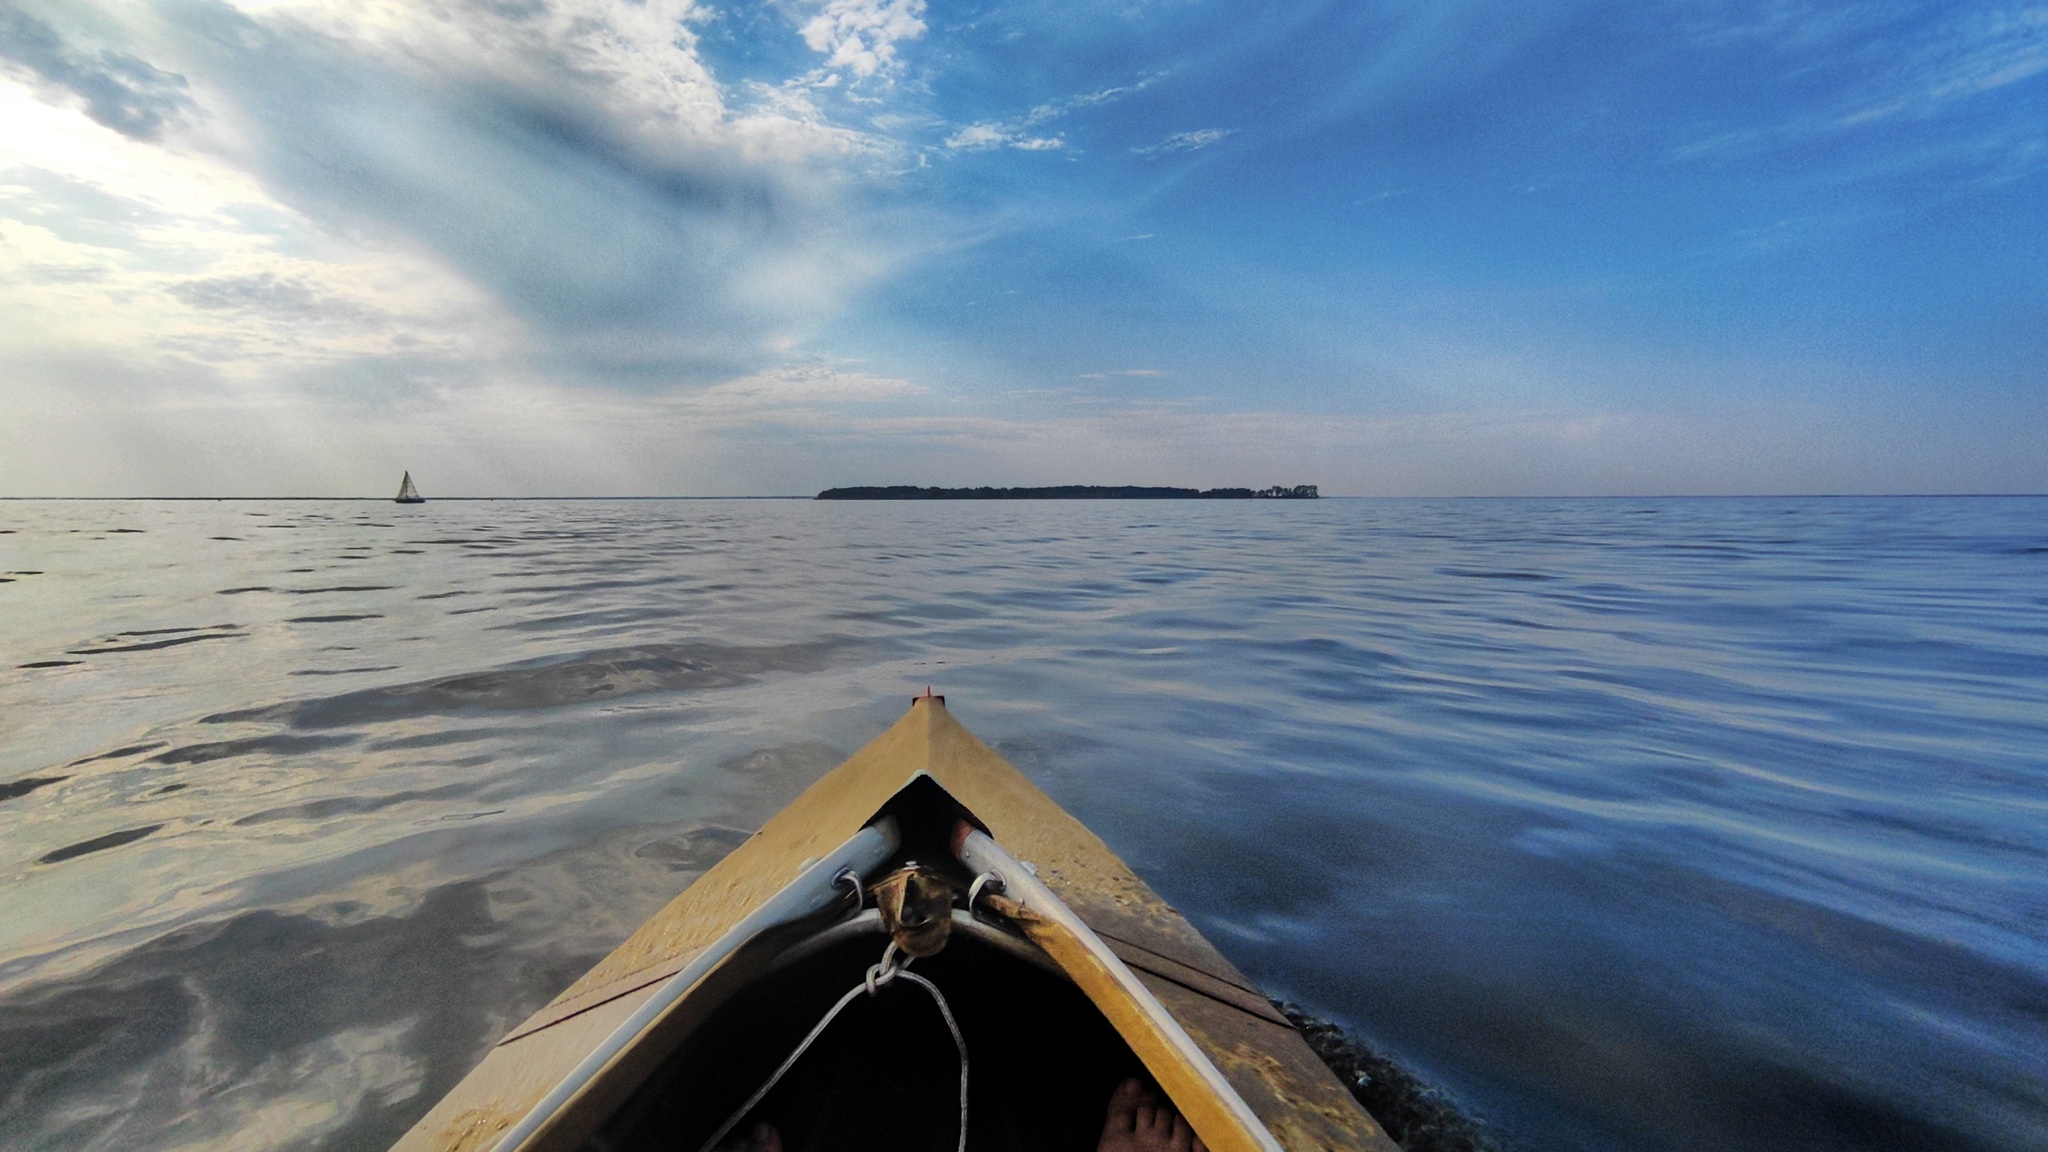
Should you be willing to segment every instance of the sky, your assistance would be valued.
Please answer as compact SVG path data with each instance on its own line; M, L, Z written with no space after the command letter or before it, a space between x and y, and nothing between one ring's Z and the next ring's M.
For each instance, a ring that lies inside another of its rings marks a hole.
M1599 495L2048 491L2048 4L1893 0L1287 0L1068 0L962 4L941 0L0 0L0 496L383 496L409 468L427 496L804 494L838 484L1319 484L1327 495Z

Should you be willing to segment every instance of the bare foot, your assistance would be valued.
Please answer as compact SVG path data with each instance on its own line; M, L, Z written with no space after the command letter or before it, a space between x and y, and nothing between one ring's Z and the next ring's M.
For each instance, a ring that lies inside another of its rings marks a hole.
M1208 1152L1206 1147L1170 1103L1146 1089L1135 1079L1126 1079L1113 1092L1108 1105L1106 1121L1097 1152Z
M782 1144L778 1129L765 1121L756 1123L749 1134L744 1137L736 1136L729 1137L718 1146L717 1152L782 1152Z

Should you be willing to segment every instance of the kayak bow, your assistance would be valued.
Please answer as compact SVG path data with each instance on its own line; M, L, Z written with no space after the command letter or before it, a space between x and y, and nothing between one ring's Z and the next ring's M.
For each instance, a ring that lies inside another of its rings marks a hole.
M737 1121L752 1091L762 1095L756 1115L781 1125L793 1148L953 1148L965 1116L966 1050L974 1066L971 1149L1094 1147L1109 1089L1128 1075L1155 1082L1213 1152L1307 1152L1311 1149L1396 1149L1271 1003L1097 838L926 696L892 727L801 795L560 995L512 1031L399 1141L393 1152L600 1152L696 1148ZM914 962L944 1013L949 1038L928 1000L878 987ZM845 1016L805 1037L837 996Z

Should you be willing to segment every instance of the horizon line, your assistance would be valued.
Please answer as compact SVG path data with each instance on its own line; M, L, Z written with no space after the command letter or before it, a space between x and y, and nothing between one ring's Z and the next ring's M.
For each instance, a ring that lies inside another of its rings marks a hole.
M1323 495L1321 499L1377 500L1706 500L1763 499L1999 499L2048 497L2048 491L2014 492L1836 492L1542 494L1393 495L1385 494ZM103 502L126 501L192 502L351 502L398 503L390 496L96 496L0 495L0 502ZM437 496L422 502L549 501L779 500L816 501L816 494L672 495L607 495ZM973 503L969 501L868 500L844 503ZM1168 498L1122 497L1098 498L1097 502L1151 499L1158 503ZM1047 497L1042 501L1072 503L1070 499ZM1030 502L1033 498L1013 498L1004 502Z

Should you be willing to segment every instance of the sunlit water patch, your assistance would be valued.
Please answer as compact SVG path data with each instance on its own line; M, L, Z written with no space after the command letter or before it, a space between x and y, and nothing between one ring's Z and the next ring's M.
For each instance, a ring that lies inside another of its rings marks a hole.
M2048 1130L2048 500L1981 499L827 504L800 502L0 502L0 1145L54 1148L382 1148L491 1044L931 683L960 717L1107 839L1268 990L1345 1023L1433 1079L1522 1148L2044 1147Z

